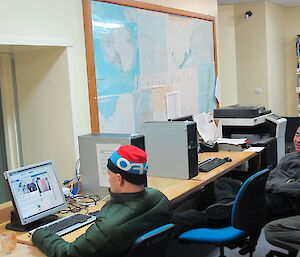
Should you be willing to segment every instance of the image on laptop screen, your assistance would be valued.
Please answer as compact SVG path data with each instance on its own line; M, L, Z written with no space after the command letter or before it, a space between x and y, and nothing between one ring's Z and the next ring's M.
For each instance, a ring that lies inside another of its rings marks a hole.
M22 225L25 225L35 221L66 208L66 201L58 178L55 169L53 161L47 161L11 170L5 172L5 176L8 181L14 202Z

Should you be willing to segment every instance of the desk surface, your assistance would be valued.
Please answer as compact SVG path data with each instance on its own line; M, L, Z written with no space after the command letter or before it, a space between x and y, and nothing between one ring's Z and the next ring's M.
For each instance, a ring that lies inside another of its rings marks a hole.
M203 160L212 157L220 157L218 158L230 157L233 161L224 164L221 166L207 173L200 172L197 176L189 180L176 179L170 178L148 177L148 186L159 190L164 193L171 202L187 196L203 187L218 177L219 177L257 155L257 153L253 152L210 152L199 154L199 160ZM22 244L17 244L17 248L15 252L9 256L18 256L22 255L24 257L31 256L44 257L45 255L39 250L37 248ZM70 242L72 241L85 232L89 225L63 236L64 240ZM28 243L30 242L30 237L29 239L28 233L23 233L17 232L17 237L19 242ZM94 211L100 209L105 203L104 201L100 201L95 207L89 207L89 211ZM5 229L4 227L6 223L2 223L0 226L0 231Z
M220 151L218 152L208 152L199 154L199 161L202 161L210 157L216 157L220 158L229 157L233 160L231 162L227 162L220 166L214 169L209 172L201 172L196 176L191 179L194 180L202 181L202 186L204 186L212 181L244 163L248 160L258 155L259 154L255 152L251 152L231 151L232 152L226 151Z

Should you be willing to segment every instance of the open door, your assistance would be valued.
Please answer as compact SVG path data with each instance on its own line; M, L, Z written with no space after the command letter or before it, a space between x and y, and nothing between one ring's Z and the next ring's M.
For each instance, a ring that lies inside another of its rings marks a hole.
M5 135L3 121L2 101L1 100L1 89L0 91L0 203L6 202L9 200L8 193L8 188L5 180L4 179L3 173L8 169L7 162L6 150L5 143Z

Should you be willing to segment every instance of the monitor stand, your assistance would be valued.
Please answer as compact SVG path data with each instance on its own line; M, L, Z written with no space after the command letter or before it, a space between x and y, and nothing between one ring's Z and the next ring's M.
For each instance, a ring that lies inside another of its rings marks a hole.
M29 224L23 225L21 224L20 219L17 212L14 210L12 210L11 213L11 222L5 226L6 229L21 232L27 232L34 229L38 227L49 223L53 221L58 219L58 216L53 214L33 222Z

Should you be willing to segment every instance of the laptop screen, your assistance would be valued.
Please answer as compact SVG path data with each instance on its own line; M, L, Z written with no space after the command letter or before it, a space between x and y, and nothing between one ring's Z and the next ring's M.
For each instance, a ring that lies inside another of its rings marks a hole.
M14 202L22 225L30 223L66 208L66 201L54 167L53 161L47 161L11 170L4 172L8 181Z

